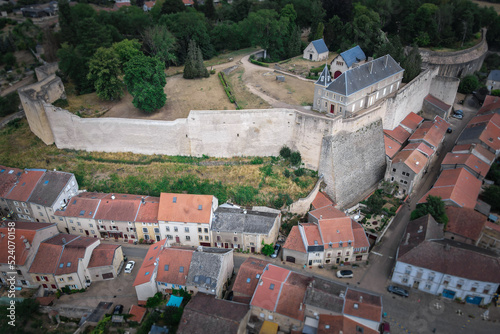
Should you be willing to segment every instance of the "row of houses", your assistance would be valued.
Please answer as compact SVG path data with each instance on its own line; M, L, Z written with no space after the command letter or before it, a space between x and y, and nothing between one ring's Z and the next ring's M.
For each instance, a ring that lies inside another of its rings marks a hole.
M197 333L201 329L227 333L245 333L247 329L262 333L269 331L275 333L279 331L297 333L377 333L382 319L382 300L380 296L358 290L318 277L311 277L271 264L266 261L250 257L241 266L233 286L233 301L219 300L212 296L200 293L193 297L185 309L179 327L178 333Z
M7 278L14 275L16 280L15 285L20 287L33 288L40 286L48 290L54 290L66 287L70 289L80 289L85 288L95 281L111 279L117 276L123 264L123 251L120 245L101 244L99 239L59 233L55 224L48 223L3 221L0 226L0 280L2 284L7 284ZM15 246L14 267L11 258L12 242Z
M444 158L441 167L441 174L431 189L420 199L419 203L425 203L429 195L441 197L445 204L448 223L444 226L438 223L429 215L409 222L398 250L396 263L392 277L393 282L433 294L452 299L460 299L472 304L489 304L500 286L500 258L500 226L487 218L495 218L489 215L489 206L478 199L484 178L500 152L500 98L489 96L476 116L472 118L458 139L454 148Z

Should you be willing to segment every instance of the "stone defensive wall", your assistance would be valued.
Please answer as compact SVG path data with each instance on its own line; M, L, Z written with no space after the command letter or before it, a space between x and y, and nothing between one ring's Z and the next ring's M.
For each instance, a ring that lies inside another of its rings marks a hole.
M444 76L462 78L467 75L472 74L477 71L479 71L488 52L488 46L486 40L486 29L483 29L481 42L471 48L454 52L437 52L424 49L418 49L422 58L422 65L429 67L435 67L439 68L439 75Z

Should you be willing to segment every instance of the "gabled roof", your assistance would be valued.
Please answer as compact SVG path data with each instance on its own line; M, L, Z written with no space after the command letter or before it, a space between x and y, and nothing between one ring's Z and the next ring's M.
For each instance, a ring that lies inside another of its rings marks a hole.
M8 194L4 197L11 200L25 202L29 199L35 187L45 172L45 170L31 170L25 169L21 175L19 175L17 184L12 188Z
M500 70L491 70L487 78L487 80L498 81L500 81Z
M470 125L470 123L469 123L460 135L457 141L457 144L461 145L462 144L468 144L473 142L477 142L483 131L486 127L486 123L479 123Z
M341 241L345 247L349 241L354 244L354 236L352 232L352 225L350 217L342 217L344 218L325 219L319 220L319 226L325 247L334 248L340 247Z
M242 263L238 271L232 290L235 294L239 294L233 296L233 300L237 302L250 303L251 298L257 286L259 279L269 262L264 260L250 257Z
M352 224L352 230L354 238L353 248L355 249L368 248L370 245L364 229L360 224L353 220L351 220Z
M154 7L155 3L155 1L148 1L144 2L144 4L146 7L150 9Z
M323 86L328 86L332 81L332 77L331 79L330 73L327 66L326 64L320 75L318 79L315 84Z
M167 283L185 286L190 269L192 258L194 252L192 250L173 248L166 248L159 252L158 270L156 280L158 282ZM144 259L149 261L152 256L154 261L155 259L154 254L148 255L150 257Z
M385 149L386 155L390 158L388 159L392 159L396 153L400 150L402 145L390 137L388 135L384 134L384 139Z
M349 69L354 63L366 60L366 56L362 49L361 49L359 45L358 45L354 47L341 53L340 56L342 57L346 64Z
M481 234L481 232L487 221L487 217L478 212L473 209L465 208L459 208L451 206L446 206L446 213L449 220L446 226L446 232L450 232L465 237L474 241L478 240Z
M323 39L319 39L311 42L318 53L319 54L329 51Z
M434 149L433 149L424 142L413 142L415 143L410 143L406 145L403 149L404 150L415 150L415 149L419 151L428 157L429 157L435 153Z
M371 61L354 68L349 69L342 74L328 86L327 90L346 96L349 96L380 81L384 80L396 74L405 71L395 61L390 55L387 55Z
M56 226L55 224L31 222L13 222L5 221L0 224L0 232L2 236L0 238L0 263L5 264L9 263L9 260L14 260L16 265L21 266L25 264L29 253L33 248L33 241L37 233L41 230ZM9 258L10 253L7 251L12 248L12 243L15 247L15 258ZM9 236L13 234L8 232L9 228L15 227L14 239ZM57 229L54 229L54 234L58 233ZM9 248L9 244L11 244L11 248Z
M158 220L170 222L179 222L202 223L210 224L212 206L212 202L215 196L209 195L175 194L173 193L161 193L158 216Z
M55 211L55 215L68 217L83 218L93 219L95 216L98 207L102 198L103 198L107 195L102 193L87 192L83 192L71 198L67 206L62 210Z
M304 240L307 246L316 246L321 245L323 244L321 236L319 229L319 226L315 224L302 224L305 236L306 239Z
M254 306L260 307L271 311L275 311L278 303L282 286L291 272L290 270L276 266L272 264L268 264L260 279L260 282L255 291L250 304Z
M362 329L362 333L367 334L378 334L379 332L361 323L355 321L343 315L339 315L319 314L319 321L317 330L316 334L327 334L350 333L358 333L360 328Z
M276 306L275 312L301 321L304 319L305 307L300 308L300 306L303 302L308 285L312 280L312 278L292 271L282 286L280 293L279 299Z
M214 298L215 296L202 293L199 293L193 296L185 308L178 328L177 333L181 334L202 333L237 333L240 325L249 311L249 306L244 304L237 303L232 301Z
M426 165L428 161L428 157L418 150L414 149L415 150L404 150L397 153L393 160L393 164L402 163L409 167L415 174L419 174Z
M451 105L446 104L446 103L432 95L433 94L428 94L425 98L424 100L438 108L446 112L451 108Z
M495 159L495 153L492 152L487 149L481 145L474 145L474 146L471 151L473 154L479 157L481 157L485 159L487 163L491 164Z
M93 250L88 266L90 268L108 266L112 265L117 249L122 245L104 244L100 244Z
M272 230L275 225L277 217L280 215L280 210L268 209L274 212L249 210L238 208L218 207L215 213L215 218L212 225L212 230L227 232L234 232L258 234L263 234L268 235Z
M0 197L5 197L11 190L15 185L18 178L23 172L23 170L17 168L13 168L7 167L0 165Z
M497 96L487 95L484 102L483 103L482 107L479 109L478 114L491 113L500 111L500 97Z
M410 131L414 131L423 121L423 118L415 113L414 112L410 112L403 120L400 124L405 127L409 129Z
M346 290L346 286L340 284L335 282L323 279L319 277L314 277L312 283L307 287L306 294L304 301L306 305L336 313L341 314L344 304L344 297Z
M402 145L409 138L411 134L401 126L400 125L395 128L396 129L390 130L384 130L384 134L388 136L396 141L400 144Z
M283 248L297 251L301 252L305 252L306 250L298 226L293 226L283 246Z
M482 182L464 168L453 169L443 170L441 174L431 190L420 199L419 203L425 203L427 198L429 195L441 197L444 200L450 200L452 201L461 207L474 208L480 191Z
M481 134L479 138L480 140L495 151L500 151L500 114L494 113L487 125L485 129Z
M329 205L333 205L334 203L329 196L324 193L320 191L319 191L316 196L312 203L312 205L314 209L318 209Z
M143 198L145 199L139 205L137 216L135 217L135 221L138 222L154 223L158 223L158 215L159 203L160 197L148 197Z
M137 286L151 281L153 274L156 269L155 263L157 260L162 249L167 243L167 239L156 243L150 246L142 264L138 271L136 278L135 278L133 286Z
M95 219L102 220L127 221L133 222L136 218L141 200L142 196L138 195L122 194L106 194L101 200L98 209L94 216Z
M35 187L29 199L29 202L45 206L46 207L52 207L57 199L64 190L73 176L73 174L64 172L54 171L46 171L41 178Z
M467 166L471 170L484 177L489 172L490 165L486 163L471 153L466 154L452 153L447 153L442 163L443 167L445 165L463 165Z
M133 316L129 318L129 320L134 321L138 323L141 323L147 311L147 309L143 307L136 305L132 305L130 310L129 313L129 314Z
M398 252L398 258L403 256L412 249L416 247L420 244L426 240L441 239L444 237L443 226L435 221L433 217L429 214L413 220L408 223L404 234L403 239L400 244Z
M343 312L346 316L347 315L362 319L365 319L377 322L381 322L382 316L382 300L380 296L375 295L365 292L355 290L348 288L345 297L345 302Z
M214 291L219 283L225 278L221 276L224 258L225 254L232 252L232 249L221 249L217 248L203 247L201 251L195 251L192 257L188 275L187 276L186 283ZM234 255L230 254L231 258Z
M346 217L345 213L337 209L332 205L328 205L315 210L310 211L309 214L317 219L322 219L339 218Z
M409 141L424 141L434 147L438 147L444 137L446 133L447 128L449 127L449 123L448 123L438 116L437 115L434 121L424 121L416 131L410 136Z

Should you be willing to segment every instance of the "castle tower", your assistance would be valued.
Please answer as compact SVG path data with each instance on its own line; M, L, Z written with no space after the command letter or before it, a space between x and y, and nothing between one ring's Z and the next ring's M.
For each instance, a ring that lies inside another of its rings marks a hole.
M321 97L325 95L326 89L332 81L327 65L326 64L323 70L320 75L319 79L315 82L314 97L313 106L312 110L327 112L326 108L323 104Z

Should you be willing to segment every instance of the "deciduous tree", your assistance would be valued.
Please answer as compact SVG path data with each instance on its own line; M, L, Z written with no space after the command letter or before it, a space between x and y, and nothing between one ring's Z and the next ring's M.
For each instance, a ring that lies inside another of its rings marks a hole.
M119 57L116 53L113 48L99 48L89 62L89 71L87 78L93 82L98 97L105 100L112 100L121 98L123 95L123 84L118 77L121 73L120 68L120 62Z
M176 40L172 33L170 33L165 25L155 25L150 27L146 28L142 35L144 43L148 51L152 56L156 56L165 63L166 66L172 65L177 63L177 58L175 54Z

